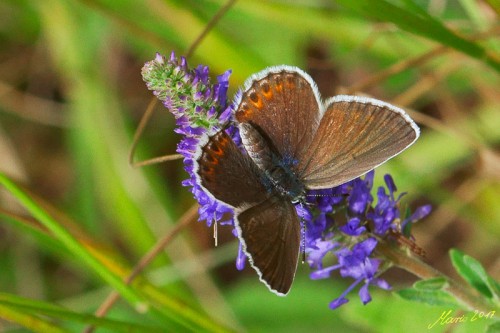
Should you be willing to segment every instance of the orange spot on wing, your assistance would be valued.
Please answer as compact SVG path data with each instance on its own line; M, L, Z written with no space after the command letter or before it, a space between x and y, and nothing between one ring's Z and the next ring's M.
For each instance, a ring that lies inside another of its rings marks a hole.
M217 146L213 151L216 155L222 156L224 152L221 146Z
M296 86L294 78L295 77L289 76L286 79L286 85L288 89L294 89Z
M271 90L267 91L268 92L264 91L263 93L264 97L268 100L272 98L273 96L273 91Z
M244 122L253 117L253 111L246 103L242 103L242 104L239 109L236 113L236 119L240 122Z
M261 97L260 98L259 94L254 91L251 91L249 95L250 102L258 109L262 109L263 105L263 103Z
M263 103L261 99L259 98L260 99L256 102L253 102L253 104L256 108L260 110L261 109L263 108Z
M271 99L273 96L273 91L270 86L269 83L266 82L261 85L262 92L264 96L267 100Z

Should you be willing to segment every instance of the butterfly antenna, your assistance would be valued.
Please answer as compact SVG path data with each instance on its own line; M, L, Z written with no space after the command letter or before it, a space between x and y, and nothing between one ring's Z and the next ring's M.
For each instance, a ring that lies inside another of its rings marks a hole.
M306 194L307 197L346 197L349 195L345 194Z
M300 216L301 221L301 225L302 243L302 264L304 264L306 260L305 247L305 238L306 234L305 225L305 218L304 220L303 216ZM301 202L301 207L304 208L303 204Z
M302 264L304 264L306 260L305 247L305 221L303 221L302 226Z

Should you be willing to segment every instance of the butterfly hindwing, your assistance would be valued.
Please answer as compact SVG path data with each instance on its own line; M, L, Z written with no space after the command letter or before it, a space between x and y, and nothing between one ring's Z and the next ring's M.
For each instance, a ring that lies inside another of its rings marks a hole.
M258 273L261 280L268 286L270 290L279 295L286 295L292 284L297 266L300 247L300 222L294 206L288 201L273 195L265 201L236 214L236 225L243 248L248 257L251 264Z

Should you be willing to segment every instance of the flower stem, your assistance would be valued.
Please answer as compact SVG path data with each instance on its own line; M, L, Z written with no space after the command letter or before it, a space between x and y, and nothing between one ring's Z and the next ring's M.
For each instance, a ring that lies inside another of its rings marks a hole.
M448 284L445 290L450 294L466 308L471 311L476 310L485 312L489 312L493 310L497 310L495 305L484 298L478 296L470 289L465 287L458 282L439 271L421 260L417 257L406 253L398 249L383 243L379 243L376 250L395 265L407 271L424 280L440 277L447 280Z

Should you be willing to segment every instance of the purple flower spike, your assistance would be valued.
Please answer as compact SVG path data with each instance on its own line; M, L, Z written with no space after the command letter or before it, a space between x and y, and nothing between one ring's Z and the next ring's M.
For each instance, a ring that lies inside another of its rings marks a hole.
M204 192L197 183L193 170L193 157L198 147L201 136L211 130L222 127L229 119L226 109L230 70L217 78L217 83L212 83L209 77L209 70L207 66L200 65L193 70L189 68L186 59L182 57L178 59L173 51L168 59L157 53L155 59L145 64L142 70L143 78L147 85L148 89L153 90L154 95L158 97L176 118L177 127L174 131L183 136L177 147L177 152L184 156L184 167L190 178L182 182L183 185L191 187L191 191L200 205L199 210L200 220L206 220L208 227L215 221L220 221L225 213L232 216L233 212L230 208L213 199Z

